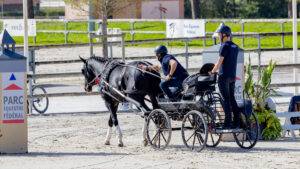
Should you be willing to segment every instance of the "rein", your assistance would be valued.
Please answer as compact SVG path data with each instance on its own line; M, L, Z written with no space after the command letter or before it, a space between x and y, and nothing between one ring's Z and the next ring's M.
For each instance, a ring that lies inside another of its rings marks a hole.
M134 66L128 65L124 65L118 64L121 66L125 67L129 67L133 68L142 72L153 76L159 78L163 80L167 80L166 79L153 73L139 68Z

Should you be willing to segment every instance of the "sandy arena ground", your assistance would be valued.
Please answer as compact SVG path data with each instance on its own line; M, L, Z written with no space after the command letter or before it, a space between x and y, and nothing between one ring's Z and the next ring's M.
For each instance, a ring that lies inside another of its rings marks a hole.
M50 105L47 114L52 114L47 116L30 116L28 120L29 128L29 153L22 155L0 155L0 169L72 169L133 168L219 168L227 169L240 168L300 168L300 136L295 140L287 138L272 142L261 141L251 150L244 150L238 147L235 142L221 142L217 148L207 148L199 153L189 151L185 148L181 139L180 131L173 132L172 136L171 145L165 150L161 151L142 146L142 134L141 129L143 125L143 119L132 113L119 113L119 122L123 131L125 147L121 148L117 146L117 139L113 137L109 146L104 146L104 141L107 127L108 113L92 114L75 114L71 112L105 111L106 109L98 96L87 96L83 97L72 97L50 98ZM78 54L87 58L89 52L87 47L78 47L74 48L67 48L45 49L37 51L36 55L36 59L41 61L50 60L66 60L78 58ZM58 86L51 88L46 88L48 92L69 91L77 91L82 90L82 77L77 77L64 80L58 78L46 79L40 81L47 84L52 83ZM71 65L61 64L59 65L51 65L41 66L37 68L38 73L79 72L82 64L73 64ZM270 59L276 60L278 64L291 63L292 59L292 55L291 51L285 51L281 52L265 52L262 56L262 64L267 64ZM292 75L289 69L284 69L275 71L273 82L292 82ZM127 47L125 55L130 56L153 55L153 49L149 48L141 49ZM191 67L198 67L201 63L201 56L195 56L189 60ZM289 97L293 88L281 88L280 91L285 92ZM253 63L257 63L257 54L251 53L245 56L251 56ZM184 49L170 48L171 53L175 53L184 52ZM279 111L287 111L287 105L279 107ZM120 56L120 47L115 50L115 56ZM201 52L201 48L189 49L194 52ZM61 83L71 84L71 86L59 87ZM96 48L95 51L100 52L101 48ZM178 59L184 64L184 58ZM66 112L63 114L58 114L62 112Z
M143 147L141 143L142 139L141 128L143 123L143 119L136 115L131 113L119 113L119 120L123 131L125 147L117 147L117 139L112 136L111 145L107 146L103 144L106 132L108 113L103 114L87 115L62 115L40 116L33 116L29 117L29 153L22 155L0 155L0 169L62 169L85 169L120 168L160 168L225 168L234 168L238 169L245 168L264 168L299 168L300 164L300 140L291 140L288 138L272 142L258 142L255 148L248 150L241 149L233 142L221 142L217 148L207 148L199 153L189 151L183 145L179 131L173 133L170 147L161 151L152 149L151 147Z

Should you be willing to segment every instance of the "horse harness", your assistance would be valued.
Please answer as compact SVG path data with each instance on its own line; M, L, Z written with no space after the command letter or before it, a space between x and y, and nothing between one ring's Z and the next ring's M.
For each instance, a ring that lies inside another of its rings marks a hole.
M108 87L109 76L111 73L117 66L124 65L125 63L118 60L110 60L105 63L105 64L102 72L98 75L97 75L94 73L96 76L90 83L94 83L95 85L99 85L100 90L100 94L103 94L108 92L109 86Z

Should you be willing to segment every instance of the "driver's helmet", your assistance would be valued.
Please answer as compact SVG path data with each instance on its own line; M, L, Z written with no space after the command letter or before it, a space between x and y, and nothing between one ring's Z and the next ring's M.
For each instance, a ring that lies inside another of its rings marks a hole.
M159 54L166 55L168 52L167 47L163 45L160 45L156 47L154 51L156 53L154 54Z
M231 36L232 35L231 28L223 23L221 23L215 32L213 36L214 37L218 37L218 33L221 33L226 35L227 36Z

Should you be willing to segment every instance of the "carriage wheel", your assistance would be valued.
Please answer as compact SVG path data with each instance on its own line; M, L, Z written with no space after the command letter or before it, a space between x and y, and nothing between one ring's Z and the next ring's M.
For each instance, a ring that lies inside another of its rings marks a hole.
M207 130L207 126L205 121L202 115L199 111L193 110L192 110L185 115L182 122L182 126L181 130L183 142L184 142L185 146L193 151L201 151L206 145L208 133Z
M43 114L47 111L49 104L49 98L48 98L46 90L42 87L40 86L36 86L32 89L33 93L33 96L38 95L43 95L45 96L34 97L32 101L33 105L33 107L38 113Z
M204 116L205 119L207 124L208 132L208 136L206 146L209 147L215 147L220 143L222 135L221 133L217 133L215 132L217 127L221 124L221 118L219 112L215 110L211 110L211 112L206 113Z
M201 97L205 101L207 108L204 110L206 110L206 114L205 112L204 117L206 121L208 129L208 137L206 145L208 147L215 147L220 143L222 135L221 133L217 133L215 132L218 127L219 129L222 124L222 118L221 111L223 111L222 104L223 103L221 97L218 95L213 94L215 93L205 93L205 95Z
M257 118L252 112L250 116L245 116L242 112L241 117L241 126L244 131L240 133L233 133L236 142L239 146L240 147L246 149L250 149L254 147L257 142L259 133L259 127Z
M149 143L153 148L158 149L163 149L167 147L169 143L170 143L172 130L169 116L166 113L166 112L160 109L154 109L149 115L147 119L147 124L146 129L147 135L147 139Z

